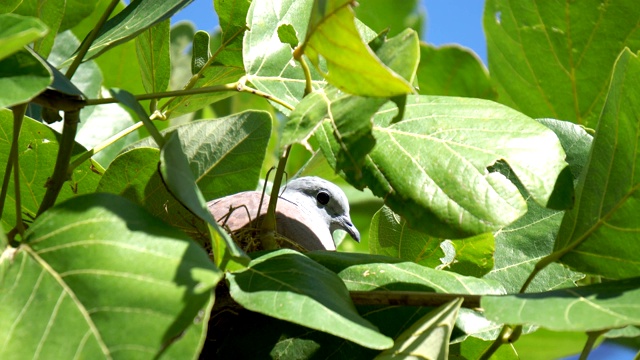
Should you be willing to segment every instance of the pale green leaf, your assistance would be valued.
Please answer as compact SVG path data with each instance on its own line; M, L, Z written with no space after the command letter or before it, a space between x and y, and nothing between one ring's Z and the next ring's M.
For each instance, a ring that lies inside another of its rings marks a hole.
M170 20L167 19L143 31L135 40L137 56L140 67L141 75L145 90L149 93L165 91L168 87L170 75Z
M521 324L537 325L554 331L596 331L640 324L640 312L637 307L640 302L640 289L637 284L640 278L631 278L618 281L608 282L583 287L564 289L538 293L533 293L499 296L484 296L480 301L487 317L496 322L516 325Z
M640 59L628 50L624 50L620 55L615 67L606 101L595 136L587 167L579 182L575 207L564 216L554 249L562 256L561 261L582 272L600 275L611 278L622 278L640 275L640 261L637 255L640 251L638 218L640 191L640 182L636 172L640 167L640 158L638 150L639 134L640 95L635 84L640 80Z
M36 18L20 16L13 14L0 14L0 60L22 49L24 46L45 36L48 31L47 27L43 22Z
M376 359L398 359L417 358L447 360L449 352L449 342L462 301L462 299L458 298L433 310L429 313L417 321L396 339L393 347L385 351L376 357Z
M635 0L555 2L543 0L525 1L491 0L486 2L483 24L487 37L489 69L492 77L498 85L499 101L531 117L564 119L595 129L604 103L612 68L620 52L627 46L636 51L640 50L640 32L637 27L640 20L640 8Z
M97 359L102 358L152 357L159 354L168 346L181 346L180 342L190 342L186 349L192 358L198 349L200 335L179 337L185 330L195 327L200 334L204 331L200 311L209 311L213 295L212 290L224 274L211 263L204 251L179 231L168 226L127 200L108 194L92 194L76 198L60 204L46 212L33 223L25 235L24 241L17 249L5 248L0 262L5 270L1 281L0 336L0 357L5 358L35 358L39 357L66 358L80 357Z
M426 20L426 14L423 2L416 0L405 0L401 1L393 0L369 0L359 2L355 9L357 17L373 30L377 33L388 30L390 36L394 36L408 28L414 29L417 33L422 34L423 26Z
M381 62L361 38L356 27L355 18L351 0L329 0L327 1L315 1L313 6L305 41L301 48L315 66L324 76L328 82L346 92L357 96L388 97L407 94L414 91L409 82ZM327 71L323 70L320 64L320 56L326 61Z
M280 250L260 257L252 261L247 269L228 275L231 297L246 309L298 324L344 338L363 346L375 349L385 349L392 347L392 340L378 332L375 326L359 316L349 297L347 289L335 274L301 254L290 250Z

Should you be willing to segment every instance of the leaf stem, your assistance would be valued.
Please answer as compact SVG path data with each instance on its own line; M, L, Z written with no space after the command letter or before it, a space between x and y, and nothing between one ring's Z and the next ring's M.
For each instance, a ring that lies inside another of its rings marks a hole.
M414 306L427 306L436 307L459 298L463 298L463 307L475 309L480 308L481 295L436 293L415 291L382 291L377 290L373 291L350 291L351 298L354 304L361 305L391 305Z
M520 336L522 331L522 327L520 326L513 328L510 326L504 325L500 333L496 339L492 344L481 356L478 360L489 360L493 355L502 345L512 343L518 340Z
M90 149L77 158L69 166L69 172L71 172L83 163L88 160L94 155L105 149L105 148L119 140L127 135L140 128L145 124L141 120L131 126L115 134L94 147L95 148Z
M237 82L237 90L240 92L247 92L255 95L260 96L268 100L270 100L292 111L294 110L294 107L280 99L273 96L269 94L253 88L246 86L243 79Z
M152 93L148 94L134 95L134 98L139 101L157 99L198 94L213 92L232 91L237 89L237 82L227 84L193 89L172 91ZM119 102L115 97L109 97L111 98L93 99L88 99L85 104L87 106L100 105L104 104L117 103Z
M80 110L74 111L66 111L64 114L64 122L61 140L53 173L46 183L47 190L38 210L37 215L38 216L48 209L53 206L65 181L69 179L69 165L77 131L77 126L79 122L79 116Z
M97 37L102 27L109 17L115 8L120 2L120 0L111 0L105 11L93 29L89 33L82 43L74 60L68 69L65 75L68 79L71 79L80 65L84 57L88 51L93 42Z
M16 211L16 229L21 236L24 232L24 227L21 216L22 212L20 188L19 182L20 178L18 150L19 144L19 138L24 117L26 112L27 104L20 104L22 105L17 105L12 108L13 116L13 126L12 143L0 193L0 218L2 217L11 174L13 168L14 178L15 201ZM17 245L13 240L13 236L11 236L9 240L13 245Z
M301 57L297 59L299 63L300 63L304 73L305 77L305 87L304 96L306 96L312 92L313 91L312 84L312 80L309 66L303 57Z
M608 330L603 330L599 331L587 332L588 338L582 351L580 355L579 360L587 360L589 355L595 344L599 336L606 332Z
M266 215L261 226L261 236L260 236L263 247L266 250L277 249L277 244L275 240L276 222L275 212L283 175L285 171L285 167L291 147L291 145L287 145L284 149L279 161L272 188L270 198Z

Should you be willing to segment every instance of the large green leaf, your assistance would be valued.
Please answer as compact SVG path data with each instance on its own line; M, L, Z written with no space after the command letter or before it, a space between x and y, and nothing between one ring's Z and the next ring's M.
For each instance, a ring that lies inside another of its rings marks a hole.
M160 22L169 18L178 11L190 3L193 0L171 0L163 1L159 3L153 0L139 0L132 2L123 10L104 24L83 60L88 60L97 56L111 48L134 38L144 30L151 27Z
M45 125L25 116L20 135L18 147L20 159L20 190L22 207L20 216L26 219L33 219L45 194L47 179L52 175L58 151L60 135ZM100 166L92 162L86 162L75 169L71 175L70 180L63 186L58 198L59 201L72 197L78 194L86 194L94 191L100 178L98 174L103 171ZM13 117L11 111L4 109L0 109L0 164L7 164L12 139ZM2 216L2 225L9 230L16 224L16 216L14 198L15 191L13 181L9 183L7 200ZM81 145L76 143L73 148L73 154L74 158L86 151Z
M0 14L0 60L17 51L21 50L23 46L43 37L47 32L47 27L43 22L36 18L19 16L14 14Z
M235 301L247 309L292 322L350 340L360 345L375 349L385 349L391 347L393 343L391 339L379 333L373 325L359 316L349 297L348 292L341 280L333 273L300 253L289 250L280 250L260 257L252 261L247 269L227 276L229 282L231 295Z
M640 8L635 0L617 0L605 2L598 1L554 2L542 0L522 1L488 0L485 7L484 26L486 32L491 76L497 80L500 101L532 117L546 117L567 120L595 128L603 105L610 78L610 71L620 51L627 45L637 51L640 47L640 33L637 29L640 18Z
M350 94L361 96L386 97L396 96L410 93L414 90L407 80L383 64L361 38L356 27L355 18L351 0L328 0L326 1L314 1L305 40L301 48L329 83ZM327 71L323 70L320 65L320 56L326 60Z
M14 12L17 14L34 17L39 19L47 26L49 30L46 36L34 42L33 48L36 52L46 59L53 46L54 40L57 34L65 12L65 6L66 0L23 0L19 7Z
M640 78L640 59L628 50L624 50L617 61L606 102L599 123L588 162L588 166L578 184L576 206L565 215L554 249L564 255L561 261L580 271L615 278L640 276L640 262L637 255L640 251L640 242L637 235L639 230L637 214L640 209L638 202L640 195L640 179L636 177L640 164L638 145L640 140L639 116L640 112L640 93L636 86Z
M537 325L551 330L562 331L596 331L640 324L640 313L637 306L640 301L640 289L638 285L639 278L631 278L618 281L604 283L575 288L564 289L545 292L500 296L483 296L481 303L487 317L497 322L511 324L526 324Z
M425 43L421 43L420 50L420 62L417 73L418 83L418 93L425 95L439 95L469 97L482 98L496 101L497 93L486 69L477 55L470 50L457 45L446 45L437 48Z
M210 311L212 289L222 277L222 273L210 261L204 251L178 231L168 226L127 200L108 194L93 194L79 197L58 205L45 213L30 227L20 247L3 249L0 299L3 305L0 309L0 340L4 345L0 350L3 358L35 358L40 356L58 358L110 358L153 357L175 342L188 341L188 357L195 356L201 343L198 336L178 337L195 323L200 333L204 332L200 311Z
M5 89L0 95L0 107L7 107L29 101L45 90L48 85L53 81L53 77L47 66L46 66L28 50L26 48L13 53L0 61L0 88Z
M346 173L348 181L358 187L368 186L376 196L383 197L390 208L405 218L414 229L424 231L431 235L444 238L459 238L497 230L516 220L526 212L525 201L514 184L491 168L499 161L505 161L537 202L550 207L566 207L570 205L572 188L563 150L555 134L550 130L531 119L509 108L485 100L445 97L408 96L401 121L391 124L397 113L394 106L383 106L374 117L373 134L377 143L366 159L362 181ZM334 167L340 147L330 134L333 128L326 122L315 134L325 155Z
M170 20L167 19L143 31L136 39L136 48L143 82L145 89L148 93L159 92L165 91L168 87L170 75Z
M518 292L533 269L536 262L542 258L552 252L555 241L564 212L541 207L528 196L527 201L528 212L514 223L495 233L496 246L495 251L495 266L486 278L500 281L510 293ZM587 158L591 147L592 137L581 126L568 122L550 119L537 120L555 132L567 154L567 161L576 182L587 162ZM579 279L584 275L571 271L566 267L559 264L551 264L537 275L526 291L537 292L572 286ZM520 191L526 191L520 186ZM511 178L515 177L507 174Z
M88 16L93 12L100 1L94 0L89 1L83 0L65 0L65 7L64 16L60 25L59 32L60 33L71 28L75 26Z

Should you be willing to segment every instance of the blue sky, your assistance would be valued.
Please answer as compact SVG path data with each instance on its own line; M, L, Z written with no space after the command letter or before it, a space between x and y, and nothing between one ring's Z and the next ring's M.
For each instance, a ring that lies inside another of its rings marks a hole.
M458 43L475 51L483 61L487 63L486 43L482 26L482 13L484 4L484 0L458 0L454 1L444 0L420 0L427 11L427 23L426 30L422 37L423 40L435 45ZM212 31L217 25L217 18L214 13L212 0L195 0L189 6L181 11L172 18L173 21L186 20L192 21L198 29Z

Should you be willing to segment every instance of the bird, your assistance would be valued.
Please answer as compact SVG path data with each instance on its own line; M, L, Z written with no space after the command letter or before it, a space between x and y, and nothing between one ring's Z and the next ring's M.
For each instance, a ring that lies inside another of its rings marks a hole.
M347 197L340 187L327 180L314 176L306 176L293 179L281 188L276 209L276 219L277 233L294 243L292 247L303 251L324 250L336 250L336 246L332 235L335 230L344 230L355 240L360 242L360 234L350 218L350 209ZM207 202L208 209L220 225L228 229L232 234L244 229L260 230L260 222L266 214L269 201L269 196L259 191L245 191Z

